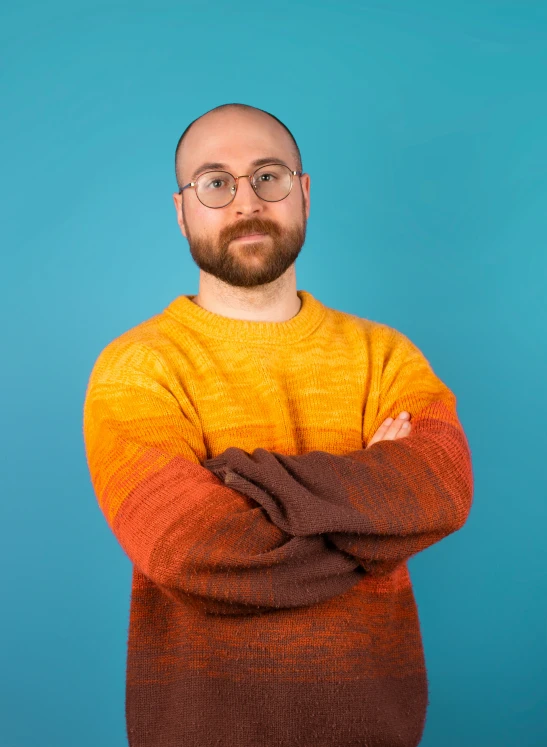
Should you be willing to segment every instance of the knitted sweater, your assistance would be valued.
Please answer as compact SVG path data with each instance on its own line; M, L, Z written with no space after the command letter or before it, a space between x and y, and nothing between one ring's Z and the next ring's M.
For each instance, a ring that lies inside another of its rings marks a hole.
M423 733L428 701L428 682L418 614L407 559L464 526L472 504L473 478L470 449L456 411L456 398L410 339L392 327L327 307L307 291L300 290L300 312L285 322L259 322L227 318L196 305L189 294L176 297L163 311L115 338L100 352L90 376L84 403L83 434L92 484L105 520L133 565L127 653L125 714L129 747L416 747ZM403 410L411 413L411 435L365 447L384 419Z

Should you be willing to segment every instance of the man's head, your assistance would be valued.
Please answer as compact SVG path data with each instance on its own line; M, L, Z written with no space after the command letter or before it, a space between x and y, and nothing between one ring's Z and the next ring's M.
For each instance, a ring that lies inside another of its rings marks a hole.
M231 286L251 288L273 282L286 272L296 260L304 243L309 212L309 175L292 175L292 187L286 198L273 202L261 199L245 177L238 180L235 198L227 205L219 208L207 207L198 198L195 187L189 187L173 195L179 225L182 233L188 239L191 255L199 268ZM189 125L179 140L175 155L175 168L178 187L182 188L201 173L212 169L204 164L224 164L213 168L229 172L235 177L256 171L254 160L268 158L273 163L284 163L293 171L302 171L300 152L291 132L274 116L262 110L244 104L225 104L207 112ZM240 236L254 233L266 234L257 240L236 240ZM262 179L265 183L272 179L265 169ZM213 182L209 189L222 186L220 182Z

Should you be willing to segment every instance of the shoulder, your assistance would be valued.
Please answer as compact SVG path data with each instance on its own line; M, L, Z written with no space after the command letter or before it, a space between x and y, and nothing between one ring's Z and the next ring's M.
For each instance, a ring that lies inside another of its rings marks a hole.
M162 315L158 314L133 326L110 340L104 346L97 354L90 373L90 381L118 379L122 381L125 374L129 379L140 372L145 376L151 375L155 378L163 378L166 374L168 366L166 351L173 347L173 342L162 329L159 323Z
M363 341L373 345L374 349L390 350L394 348L406 350L410 352L418 349L417 345L409 336L398 329L383 322L336 309L331 308L329 311L332 318L340 324L350 327Z

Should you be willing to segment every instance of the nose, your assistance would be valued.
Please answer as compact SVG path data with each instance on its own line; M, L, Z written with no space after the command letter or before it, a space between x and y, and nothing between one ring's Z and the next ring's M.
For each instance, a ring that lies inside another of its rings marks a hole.
M249 177L239 177L237 184L237 189L236 194L231 204L232 208L241 214L249 214L259 212L263 209L263 202L258 196L251 185Z

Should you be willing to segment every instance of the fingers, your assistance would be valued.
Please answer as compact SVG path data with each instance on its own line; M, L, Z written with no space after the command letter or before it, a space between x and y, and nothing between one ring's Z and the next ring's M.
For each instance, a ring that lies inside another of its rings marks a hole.
M403 411L398 415L397 419L393 422L391 427L395 427L396 431L394 437L404 435L409 431L411 426L410 419L410 415L407 411Z
M381 427L382 429L385 425L385 433L382 439L394 439L400 435L404 435L409 429L410 424L409 421L410 416L408 412L402 411L396 419L388 418Z
M384 421L368 444L367 447L378 441L383 440L394 440L399 437L402 437L409 434L411 429L411 425L409 421L411 415L407 411L402 411L396 419L388 418Z

